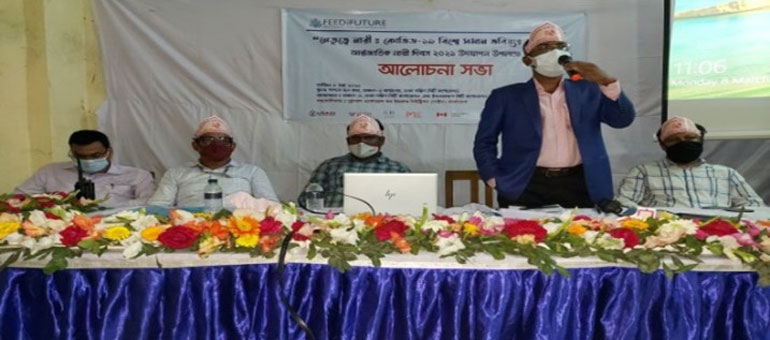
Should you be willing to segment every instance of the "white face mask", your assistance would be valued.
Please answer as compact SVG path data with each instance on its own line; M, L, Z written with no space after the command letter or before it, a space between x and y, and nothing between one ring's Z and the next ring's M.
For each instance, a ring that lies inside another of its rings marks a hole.
M348 145L349 150L355 157L363 159L370 157L374 155L379 151L379 147L371 146L365 143L361 142L353 145Z
M532 57L533 61L532 67L533 65L535 72L547 77L555 77L562 76L565 72L564 67L557 62L562 55L569 55L571 54L567 51L555 49L534 57Z

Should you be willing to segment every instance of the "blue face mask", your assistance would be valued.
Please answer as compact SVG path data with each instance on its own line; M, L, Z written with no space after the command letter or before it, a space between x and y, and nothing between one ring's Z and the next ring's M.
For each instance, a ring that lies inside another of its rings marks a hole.
M97 173L105 170L109 166L109 162L106 157L102 157L104 158L90 159L80 160L82 170L86 173ZM77 160L73 160L74 165L77 169Z

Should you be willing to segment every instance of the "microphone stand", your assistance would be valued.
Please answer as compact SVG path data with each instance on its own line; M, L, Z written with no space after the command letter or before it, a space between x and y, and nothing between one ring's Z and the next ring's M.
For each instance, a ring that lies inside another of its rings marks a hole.
M96 199L95 190L95 185L91 180L87 179L83 176L83 172L80 159L76 157L78 176L78 180L75 185L76 195L77 198L84 198L92 200Z
M280 302L289 313L291 317L305 333L308 339L314 340L316 339L313 332L307 324L289 303L288 298L283 288L286 286L285 275L284 276L286 269L285 260L288 249L294 234L293 230L286 235L281 244L278 261L277 272L277 278L279 286ZM311 213L323 215L325 212L316 211L307 208L305 201L306 192L303 192L300 196L298 202L299 207ZM368 202L360 198L339 192L330 192L328 193L342 195L363 202L371 211L373 215L377 215L373 206Z

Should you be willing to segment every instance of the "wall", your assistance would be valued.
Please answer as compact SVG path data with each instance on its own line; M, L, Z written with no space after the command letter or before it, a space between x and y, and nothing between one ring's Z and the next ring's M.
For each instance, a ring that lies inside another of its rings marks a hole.
M50 162L66 160L68 151L67 138L72 131L84 128L93 128L97 127L96 108L105 100L105 94L100 55L92 14L90 0L47 1L43 0L2 0L0 4L0 116L3 122L0 126L0 193L9 192L38 168Z

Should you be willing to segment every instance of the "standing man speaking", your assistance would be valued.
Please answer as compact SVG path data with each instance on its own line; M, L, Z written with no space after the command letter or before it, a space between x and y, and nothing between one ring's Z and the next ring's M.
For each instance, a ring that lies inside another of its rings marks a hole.
M570 61L569 45L561 28L548 21L533 30L524 46L523 63L533 69L532 79L493 90L486 102L474 141L474 156L481 178L491 187L497 190L499 207L517 206L534 207L556 204L566 207L583 207L604 206L613 201L613 190L610 164L601 133L601 122L618 129L631 125L635 115L633 105L621 90L619 82L592 63L580 61ZM564 79L565 71L581 74L582 79L573 81ZM502 133L502 156L498 158L498 138Z

